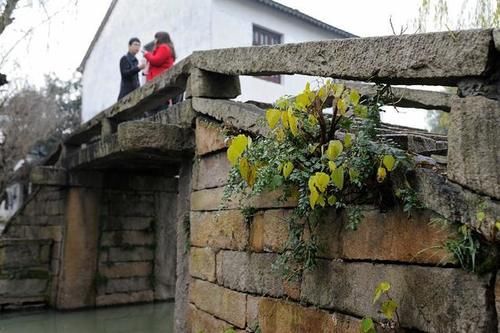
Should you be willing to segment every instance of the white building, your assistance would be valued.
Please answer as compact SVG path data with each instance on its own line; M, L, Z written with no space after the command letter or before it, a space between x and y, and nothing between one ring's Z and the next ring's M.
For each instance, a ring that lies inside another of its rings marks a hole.
M138 36L144 44L152 40L156 31L169 31L175 46L178 60L190 55L195 50L257 45L263 45L354 37L353 35L271 0L113 0L85 56L79 69L83 73L82 114L84 122L115 102L119 91L120 79L118 62L121 56L126 53L129 39ZM238 100L255 100L270 102L285 94L295 93L303 89L306 78L297 76L274 76L269 78L241 77L242 94Z
M21 183L15 183L8 186L5 190L7 199L0 202L0 234L3 229L6 222L19 208L22 204L24 199L23 196L23 189Z

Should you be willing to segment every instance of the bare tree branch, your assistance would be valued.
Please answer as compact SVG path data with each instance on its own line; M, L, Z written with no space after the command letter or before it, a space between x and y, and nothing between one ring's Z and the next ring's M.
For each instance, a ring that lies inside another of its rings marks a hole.
M0 34L2 34L6 27L13 22L14 18L12 16L14 10L19 0L6 0L6 2L5 7L3 11L0 15Z

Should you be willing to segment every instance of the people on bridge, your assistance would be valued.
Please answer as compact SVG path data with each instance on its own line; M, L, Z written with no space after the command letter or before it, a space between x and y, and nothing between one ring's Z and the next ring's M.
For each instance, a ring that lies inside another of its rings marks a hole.
M144 63L139 64L136 55L139 51L141 46L141 43L139 39L134 37L129 40L128 49L127 54L123 56L120 60L120 67L121 79L120 90L118 100L131 92L136 89L140 86L139 79L138 75L139 71L145 68L146 64Z
M149 68L147 76L147 82L153 79L167 70L172 67L176 58L175 48L169 34L166 32L160 31L155 34L155 49L151 52L146 51L144 54L144 58L149 62Z

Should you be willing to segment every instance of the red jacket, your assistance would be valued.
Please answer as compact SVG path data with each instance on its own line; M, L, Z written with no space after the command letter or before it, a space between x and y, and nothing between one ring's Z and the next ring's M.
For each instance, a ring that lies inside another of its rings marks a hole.
M156 47L152 53L148 52L145 53L144 56L149 63L149 71L147 77L147 81L151 80L155 77L159 75L173 66L174 60L172 52L170 48L167 44L161 44Z

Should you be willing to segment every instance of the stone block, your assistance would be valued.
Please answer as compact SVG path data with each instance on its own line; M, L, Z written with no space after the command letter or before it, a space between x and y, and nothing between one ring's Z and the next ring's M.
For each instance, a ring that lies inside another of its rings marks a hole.
M154 253L153 249L146 247L121 248L118 247L113 247L109 249L109 253L108 260L112 262L128 262L145 261L149 261L154 259Z
M154 217L140 217L118 216L110 216L106 218L105 217L103 225L104 230L146 230L151 229L154 223Z
M133 278L111 279L106 282L105 292L108 294L123 293L128 293L132 292L143 291L152 289L151 282L149 278L141 277L135 277Z
M283 288L284 292L288 297L289 299L298 301L300 300L301 288L301 283L299 279L299 281L293 280L284 280L283 283Z
M55 167L51 166L34 166L30 173L30 180L33 184L40 185L56 185L65 186L67 183L67 173L65 169Z
M194 169L193 180L193 189L196 190L225 186L228 178L231 167L225 152L222 152L204 156L198 159Z
M267 136L269 133L268 126L259 126L259 119L264 119L265 115L265 111L254 104L237 102L235 101L195 97L193 100L193 108L200 113L211 117L223 123L239 129L241 130L260 135Z
M362 81L381 82L393 84L422 84L449 85L458 81L460 77L473 76L484 76L487 72L492 59L490 50L493 46L492 29L457 31L451 39L448 31L428 34L414 34L369 38L353 38L280 45L255 47L245 47L193 52L192 61L195 66L203 70L236 75L301 74Z
M373 291L380 282L387 281L392 285L390 295L399 304L398 311L402 326L416 329L427 332L492 332L496 327L495 315L489 297L491 275L479 276L459 269L362 263L347 263L332 261L318 260L318 267L303 277L301 296L302 301L324 308L355 315L359 317L368 316L381 318L373 304Z
M35 216L29 219L29 223L31 224L42 225L58 225L63 226L64 224L64 217L63 215L57 216L50 216L42 215L40 216Z
M215 282L216 278L216 262L215 251L210 248L201 248L191 247L190 254L189 269L191 276L212 282Z
M54 216L63 215L65 209L65 205L64 201L60 200L56 200L58 201L47 201L43 203L38 203L38 205L42 205L41 208L40 215Z
M0 268L4 269L9 268L21 268L25 267L38 265L42 262L47 262L47 257L45 261L41 260L40 244L33 242L26 241L28 242L19 242L15 243L7 244L0 243Z
M214 315L240 328L245 328L246 322L246 295L242 293L236 292L216 285L209 282L194 279L190 285L190 300L197 308Z
M26 225L24 226L18 226L19 231L23 238L32 239L32 240L39 239L49 239L55 242L61 242L63 234L62 233L62 225L56 225L40 226L36 225L30 226Z
M130 121L118 124L117 139L120 149L124 151L131 150L131 151L143 149L157 149L163 151L190 152L194 150L194 132L189 128L184 128L174 125L164 125L159 123L143 121Z
M0 280L0 298L7 297L24 297L37 296L45 294L48 284L48 279L15 279L13 280Z
M43 186L45 187L41 187L40 191L36 194L35 199L38 202L53 201L64 200L66 191L64 188L57 186Z
M196 117L197 116L192 107L191 99L187 99L168 108L167 110L158 112L155 116L156 120L163 124L172 124L177 125L183 127L192 127Z
M412 263L443 264L452 262L451 256L444 248L444 244L452 234L451 228L447 226L439 226L431 223L431 215L429 211L414 213L409 219L407 214L398 208L383 213L374 207L366 206L363 210L363 218L356 231L345 229L347 221L346 213L338 215L333 211L329 212L317 227L316 235L320 251L319 256L327 258L337 258L355 260L368 260L395 261Z
M206 333L221 333L226 332L229 328L234 330L234 326L209 314L209 313L203 311L196 308L194 305L190 304L189 306L188 321L188 326L190 326L188 330L189 333L197 333L201 332ZM235 332L242 333L246 331L236 329Z
M195 140L196 142L196 154L200 156L213 152L226 149L225 138L220 125L214 122L210 122L202 120L198 117L196 120Z
M115 195L110 198L109 207L109 215L112 216L142 217L150 217L154 216L155 208L154 201L154 197L150 195L146 196L132 195L123 194L125 195Z
M500 102L480 96L470 96L463 98L455 97L452 101L452 109L450 115L450 124L448 134L448 174L449 179L475 191L500 199L500 169L498 165L500 158L500 125Z
M212 211L221 209L223 202L222 203L224 188L216 188L214 189L208 189L197 191L193 191L191 194L191 211ZM237 198L230 198L228 201L224 202L224 208L229 209L235 209L239 207Z
M194 68L193 68L188 79L186 89L186 98L197 97L222 98L230 99L239 96L241 93L240 81L238 76L220 74L215 72L209 72Z
M267 251L270 252L281 252L285 249L288 238L289 231L289 227L287 219L290 215L290 210L267 210L258 212L253 218L250 230L250 244L252 251L257 252Z
M192 173L192 160L188 159L182 162L180 166L179 179L179 190L177 198L176 221L176 267L175 304L174 314L175 318L175 332L183 332L187 331L186 326L187 322L189 286L191 279L189 272L189 256L186 250L186 244L189 244L190 204L191 185Z
M475 192L468 190L457 184L449 181L446 177L428 169L417 169L416 175L418 199L430 210L435 212L450 221L457 223L466 224L483 236L486 240L494 242L500 240L500 234L495 224L498 220L500 216L500 201L492 199L489 196L479 195ZM478 212L485 213L482 217Z
M96 305L99 306L118 305L123 304L127 304L149 302L154 302L154 292L150 290L145 290L147 291L142 291L126 293L120 293L108 295L100 295L96 297Z
M255 331L255 328L259 326L259 305L260 301L264 298L247 295L247 311L246 315L247 327Z
M113 231L111 232L103 232L101 238L100 246L110 246L114 247L127 246L135 246L154 245L154 234L141 231Z
M222 203L224 188L219 186L219 188L207 189L192 192L191 197L191 210L196 211L203 211L218 210L222 208L229 209L235 209L244 206L256 208L286 208L295 207L297 204L297 200L293 198L290 198L285 201L280 200L284 192L278 190L271 192L266 192L261 195L239 203L239 197L231 197L222 207Z
M278 272L273 270L272 266L278 256L276 254L260 253L252 253L232 251L220 251L217 256L217 263L218 267L217 274L217 280L219 284L231 289L249 293L279 297L284 295L283 279Z
M191 225L190 229L191 245L199 247L207 247L227 249L235 249L242 250L247 247L249 233L248 226L239 210L228 210L230 211L210 212L191 212Z
M151 262L129 262L127 263L117 263L101 265L99 268L99 273L104 276L111 279L112 278L140 277L151 276L153 267Z
M298 304L265 298L259 302L259 326L262 332L284 333L295 332L307 332L356 333L360 332L360 320L356 318L340 314L333 314L314 308L302 306Z
M49 263L51 256L51 252L52 246L49 244L45 245L40 245L39 259L41 263Z

